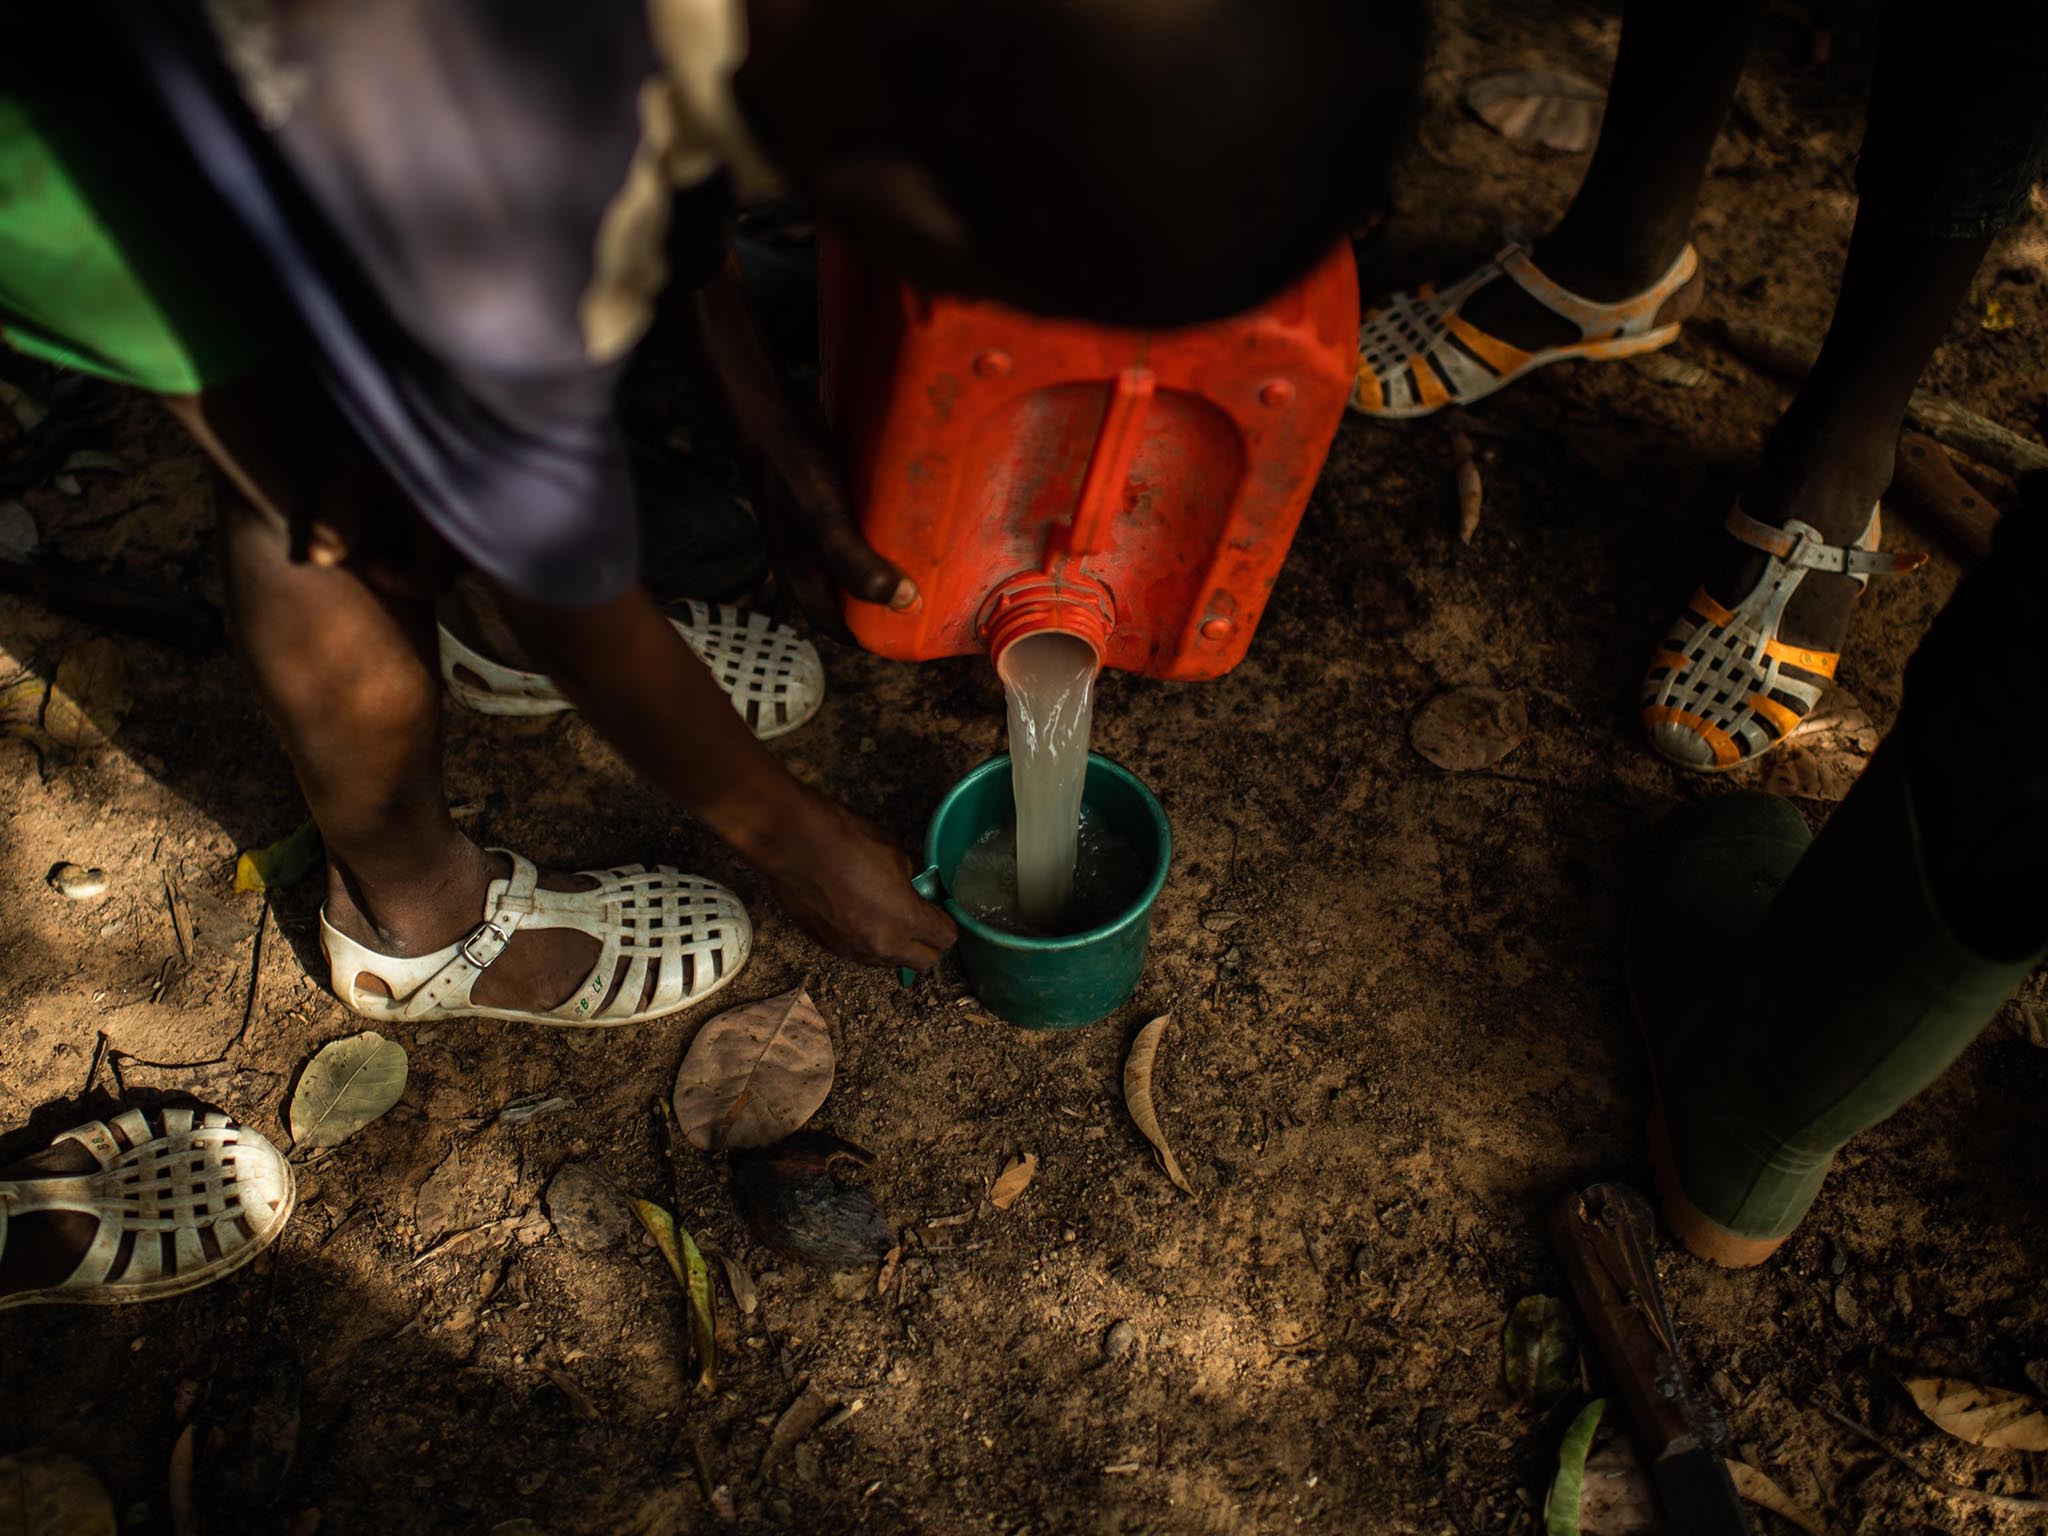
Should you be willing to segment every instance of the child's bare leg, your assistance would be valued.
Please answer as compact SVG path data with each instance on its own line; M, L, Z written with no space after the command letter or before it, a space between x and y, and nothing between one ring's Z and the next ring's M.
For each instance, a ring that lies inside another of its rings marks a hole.
M428 954L456 942L478 927L489 881L509 871L462 835L447 814L441 780L440 685L436 674L433 608L427 590L372 574L375 549L342 556L349 529L388 527L404 518L388 485L369 467L340 428L320 419L318 398L285 382L259 381L171 405L248 497L228 498L221 527L231 618L260 695L294 765L329 852L327 916L343 932L385 954ZM476 983L475 1001L486 1006L546 1008L572 996L596 960L597 940L569 929L522 932ZM293 559L286 527L314 529L312 558ZM573 880L543 879L565 889Z
M1989 245L1989 237L1939 238L1864 208L1859 212L1831 325L1818 361L1768 439L1755 478L1743 494L1744 509L1769 524L1795 517L1814 525L1828 544L1847 545L1862 534L1875 504L1892 479L1897 443L1910 396L1963 299ZM1839 651L1858 588L1849 577L1816 572L1809 574L1786 606L1780 637L1792 646ZM1764 565L1758 553L1728 540L1721 569L1709 576L1707 590L1725 603L1733 603L1754 584Z
M1661 278L1686 246L1710 153L1732 100L1765 6L1764 0L1738 0L1716 7L1687 7L1637 0L1627 7L1602 130L1594 157L1565 217L1532 251L1536 264L1559 284L1589 299L1612 301L1640 293ZM1511 283L1499 280L1471 297L1462 313L1481 329L1528 350L1577 341L1577 328L1545 309ZM1698 277L1667 301L1659 323L1682 320L1697 308L1703 287Z

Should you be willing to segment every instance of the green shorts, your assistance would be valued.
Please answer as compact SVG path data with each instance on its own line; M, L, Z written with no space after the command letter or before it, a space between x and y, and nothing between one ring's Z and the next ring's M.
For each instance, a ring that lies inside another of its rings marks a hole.
M45 94L10 89L0 82L0 341L30 356L163 394L190 394L246 374L283 347L289 334L284 311L262 271L165 125L152 119L132 92Z

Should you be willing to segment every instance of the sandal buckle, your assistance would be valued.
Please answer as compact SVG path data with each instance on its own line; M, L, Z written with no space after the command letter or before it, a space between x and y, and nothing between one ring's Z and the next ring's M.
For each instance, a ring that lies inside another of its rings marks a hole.
M459 955L478 970L486 969L504 950L509 943L510 935L508 931L493 921L486 919L459 945ZM484 938L486 933L496 935L497 947L486 957L472 952L472 947Z

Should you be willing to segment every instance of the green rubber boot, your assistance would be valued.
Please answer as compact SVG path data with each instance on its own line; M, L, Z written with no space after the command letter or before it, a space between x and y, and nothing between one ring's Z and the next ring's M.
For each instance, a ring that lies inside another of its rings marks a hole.
M1651 1146L1665 1220L1696 1255L1733 1267L1762 1262L1789 1236L1810 1207L1836 1153L1855 1135L1887 1118L1931 1083L1984 1028L2041 957L1998 961L1971 952L1950 931L1927 887L1903 753L1883 747L1811 849L1804 821L1787 802L1751 792L1709 801L1674 819L1640 889L1629 923L1625 968L1659 1088Z

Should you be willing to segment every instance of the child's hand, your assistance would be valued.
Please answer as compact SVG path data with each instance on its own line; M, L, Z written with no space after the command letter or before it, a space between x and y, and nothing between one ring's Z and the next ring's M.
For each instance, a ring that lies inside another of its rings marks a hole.
M838 954L865 962L928 969L956 938L953 921L913 890L908 857L872 824L795 779L758 741L704 666L640 586L595 609L545 608L495 587L495 592L523 645L626 761L678 804L694 813L767 877L778 900L805 931Z
M840 608L841 596L904 609L916 600L916 586L866 543L854 516L841 462L816 398L803 398L788 386L768 352L752 316L737 258L729 250L724 269L692 299L693 312L706 362L730 410L744 453L755 507L777 575L821 632L850 639Z
M755 502L775 572L815 626L836 637L848 638L839 603L842 593L861 601L903 608L916 600L916 586L866 542L855 519L840 462L821 421L808 421L793 413L788 425L763 446L763 459L756 473Z
M928 970L957 938L956 926L941 908L920 897L910 884L912 869L907 856L871 822L824 796L803 788L791 812L780 824L772 846L748 854L769 880L779 903L811 937L835 953L860 962Z

